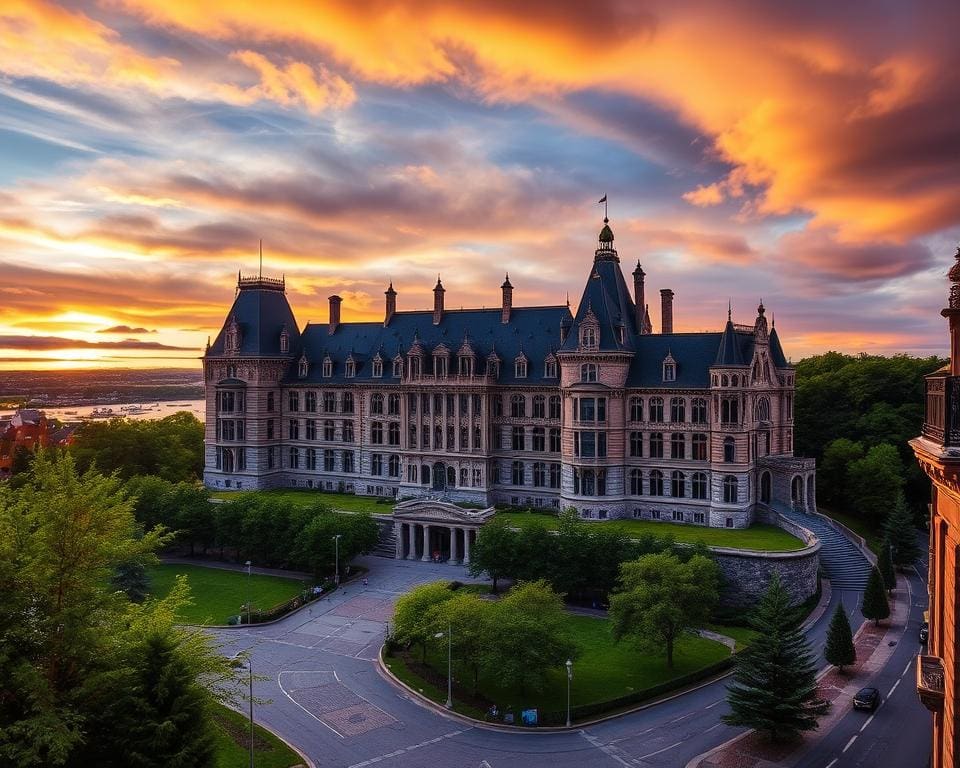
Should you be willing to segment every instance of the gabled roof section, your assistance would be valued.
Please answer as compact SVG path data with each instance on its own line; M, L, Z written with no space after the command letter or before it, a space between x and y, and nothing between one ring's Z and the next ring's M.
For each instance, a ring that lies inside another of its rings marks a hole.
M239 280L237 294L223 326L207 353L208 357L225 357L224 341L227 328L235 317L240 333L240 344L236 357L292 357L299 344L300 335L297 323L286 297L280 281L244 279ZM280 336L285 326L289 335L289 354L280 353Z
M502 323L500 307L486 309L446 310L439 324L433 325L433 310L396 313L387 328L380 322L341 323L333 336L328 335L326 324L311 324L304 330L295 353L298 358L302 351L312 362L321 361L327 354L334 362L332 377L323 378L321 366L313 365L305 381L290 375L290 383L327 383L334 384L372 380L372 365L359 366L355 378L346 381L344 375L347 356L352 352L355 358L366 358L379 349L392 356L402 350L412 350L417 343L423 351L424 375L432 375L433 352L446 348L446 353L461 347L465 336L477 357L475 374L485 375L489 356L495 349L499 360L514 360L521 352L531 361L526 378L516 379L513 365L500 366L498 383L535 384L543 380L543 361L559 344L561 322L571 319L567 306L513 308L509 324ZM388 381L392 377L385 370L383 379ZM557 379L548 379L548 383L555 384Z

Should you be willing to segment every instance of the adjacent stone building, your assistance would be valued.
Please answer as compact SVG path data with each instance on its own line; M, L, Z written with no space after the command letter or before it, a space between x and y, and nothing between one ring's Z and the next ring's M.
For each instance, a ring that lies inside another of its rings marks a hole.
M950 365L927 376L925 417L921 435L910 442L920 465L932 481L932 495L929 546L929 629L927 654L917 657L917 689L922 702L933 712L933 768L951 768L960 764L960 721L957 708L960 691L960 633L958 629L958 574L960 570L960 248L949 274L952 283L948 306L941 312L949 320L950 342Z
M567 305L515 307L509 276L503 282L500 308L448 310L441 280L436 281L433 310L400 311L392 284L386 289L384 319L376 322L341 322L341 297L330 296L328 323L299 327L287 302L283 280L238 277L237 294L223 327L203 358L207 405L205 483L214 488L304 487L403 498L430 497L487 506L498 503L545 508L575 508L584 519L631 517L730 527L748 526L765 506L791 505L815 508L814 462L792 457L794 373L761 304L752 325L734 325L730 311L722 332L674 333L672 290L661 289L663 328L654 334L645 298L645 274L637 262L631 294L622 272L612 230L605 221L575 316Z

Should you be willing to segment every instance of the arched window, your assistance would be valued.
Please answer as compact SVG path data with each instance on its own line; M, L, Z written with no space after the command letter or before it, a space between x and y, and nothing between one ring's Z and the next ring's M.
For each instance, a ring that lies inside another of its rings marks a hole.
M323 360L322 369L322 377L328 378L332 376L333 368L333 362L331 358L327 357Z
M534 418L545 418L545 407L546 401L544 395L535 395L532 402L533 412L532 414Z
M769 472L763 472L761 476L760 487L760 501L764 503L769 503L771 496L771 476Z
M527 378L527 358L522 356L515 359L515 378Z
M755 411L755 417L757 421L769 421L770 417L770 405L768 397L762 396L757 401Z
M691 421L694 423L703 424L707 422L707 400L704 398L694 398L691 404L692 408Z
M289 334L286 328L283 328L280 337L280 350L282 354L287 354L289 351Z
M683 472L674 470L671 475L671 496L678 498L684 498L686 495L686 491L685 476Z
M643 400L639 397L631 397L629 403L629 419L633 422L639 422L643 420Z
M556 359L552 357L548 357L545 361L544 376L546 378L556 378L558 373Z
M704 500L707 498L707 479L705 473L694 473L692 477L691 490L693 499Z
M649 490L651 496L664 496L664 484L663 473L659 470L651 470L649 480L650 486Z
M300 378L305 378L308 373L308 362L305 358L301 358L300 362L299 360L298 374Z
M400 411L401 399L400 395L396 393L391 393L388 398L388 415L399 415Z
M374 393L371 397L370 408L371 414L375 414L382 415L384 411L383 408L383 403L384 399L382 394L378 393Z
M636 496L642 495L643 492L642 487L642 470L634 468L629 471L630 494Z
M679 397L671 398L671 422L677 423L681 423L685 421L685 400Z
M664 421L664 407L663 398L659 397L652 397L649 402L649 421L651 422L660 423Z
M735 460L735 442L733 437L728 436L723 439L723 461L726 463L733 463Z
M456 472L454 467L448 466L446 470L446 485L449 487L456 487Z
M392 360L392 374L394 378L401 378L403 371L403 361L401 357L397 356ZM414 465L413 470L414 479L413 482L416 482L415 475L416 477L416 468Z
M580 382L597 382L597 365L593 363L585 363L581 365L580 372Z
M723 478L723 499L724 503L736 503L738 494L738 482L735 476L728 475Z
M516 418L525 417L525 397L521 394L515 394L511 396L511 417Z
M735 374L731 376L731 386L734 387L738 387L740 382L739 376Z
M342 412L352 414L354 411L354 404L353 393L347 392L343 394L341 402L341 408Z
M346 361L345 374L346 378L354 378L356 374L356 362L351 358Z
M383 374L383 365L382 361L379 357L375 357L372 363L372 376L375 378L381 378Z
M721 386L725 387L729 386L729 377L725 374L724 373L721 377Z

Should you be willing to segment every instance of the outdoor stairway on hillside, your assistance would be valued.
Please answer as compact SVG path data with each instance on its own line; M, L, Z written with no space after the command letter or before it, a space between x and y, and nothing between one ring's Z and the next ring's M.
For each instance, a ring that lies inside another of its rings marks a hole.
M376 546L370 554L383 557L394 558L396 555L396 536L394 527L392 523L388 524L382 523L380 525L378 542Z
M830 581L833 589L863 591L867 583L872 565L851 540L820 517L796 510L782 508L776 510L786 518L806 528L815 534L821 542L820 559L825 575Z

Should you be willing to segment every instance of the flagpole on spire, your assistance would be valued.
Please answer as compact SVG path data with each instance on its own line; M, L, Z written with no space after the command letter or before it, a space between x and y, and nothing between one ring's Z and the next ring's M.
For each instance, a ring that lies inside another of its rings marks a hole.
M597 203L604 203L604 223L608 223L608 211L607 204L608 206L607 193Z
M259 241L259 277L262 278L262 238Z

